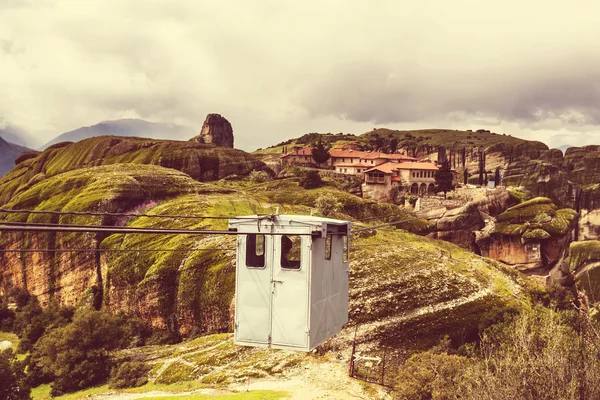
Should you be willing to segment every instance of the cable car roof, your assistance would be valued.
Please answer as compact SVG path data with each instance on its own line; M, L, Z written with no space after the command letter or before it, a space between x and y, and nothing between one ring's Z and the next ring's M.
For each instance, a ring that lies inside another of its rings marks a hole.
M250 215L234 217L230 219L229 224L232 225L255 223L259 220L264 221L270 220L279 223L292 224L295 222L302 224L311 224L319 225L323 223L326 223L330 225L337 225L342 226L352 224L348 221L316 216L280 214L275 214L271 215L265 214L267 215Z

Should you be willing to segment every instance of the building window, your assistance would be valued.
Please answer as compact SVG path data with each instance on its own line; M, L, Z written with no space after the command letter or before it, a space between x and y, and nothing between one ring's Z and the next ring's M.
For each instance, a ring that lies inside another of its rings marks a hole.
M325 259L327 260L331 260L332 246L332 236L333 235L329 234L326 236L325 249Z
M250 234L246 236L246 266L249 268L264 268L265 264L265 236L261 234Z
M349 258L349 243L348 236L343 236L343 260L344 262L348 262Z
M281 268L286 269L300 269L301 251L301 237L298 235L283 235L281 238Z

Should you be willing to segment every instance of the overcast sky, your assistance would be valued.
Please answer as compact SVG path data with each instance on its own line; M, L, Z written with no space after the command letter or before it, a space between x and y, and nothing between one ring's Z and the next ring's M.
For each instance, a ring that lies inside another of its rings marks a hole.
M250 151L310 132L340 132L360 134L375 127L402 129L436 128L485 129L543 141L551 146L600 143L600 1L507 0L503 1L300 0L0 0L0 122L18 125L36 136L36 146L66 131L108 120L129 117L187 125L199 131L207 112L219 112L233 124L237 147Z

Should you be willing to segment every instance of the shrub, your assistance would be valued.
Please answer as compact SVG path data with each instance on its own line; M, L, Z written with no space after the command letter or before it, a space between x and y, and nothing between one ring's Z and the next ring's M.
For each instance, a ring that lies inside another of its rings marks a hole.
M337 200L335 196L330 193L323 193L316 199L315 204L317 210L321 215L326 217L333 216L342 209L342 204Z
M262 183L267 181L270 180L270 176L264 171L258 171L254 170L249 174L249 178L251 182L256 183Z
M147 364L137 361L125 361L118 368L114 369L109 382L109 388L118 389L143 386L148 382L148 374L151 369Z
M25 368L24 363L18 361L11 350L0 352L0 399L7 400L21 400L30 399L30 388L26 381Z
M396 398L410 400L441 400L460 399L468 382L464 374L465 369L471 362L467 357L449 354L433 350L413 355L406 361L399 375Z
M41 338L46 331L66 325L71 321L74 313L74 309L67 307L51 307L46 310L41 310L35 298L33 298L32 303L25 307L23 311L17 312L17 317L15 325L19 327L17 333L21 338L17 352L25 353L31 350L33 345Z
M489 399L492 393L494 399L502 400L525 399L600 399L600 351L593 344L597 338L587 338L586 328L577 325L574 312L558 312L539 307L532 311L523 313L509 322L491 327L483 336L479 352L479 360L470 371L472 377L467 399Z
M0 331L12 331L14 326L14 322L16 318L16 316L14 312L8 308L7 303L0 299Z
M83 389L103 382L109 377L110 367L108 361L108 351L119 347L124 335L122 318L98 311L87 309L80 309L75 314L71 323L65 326L51 330L43 335L41 339L33 346L30 362L33 368L38 368L42 375L51 376L53 380L51 395L54 396Z
M305 189L311 189L319 187L323 185L323 182L318 172L313 170L309 170L304 173L300 180L299 184Z

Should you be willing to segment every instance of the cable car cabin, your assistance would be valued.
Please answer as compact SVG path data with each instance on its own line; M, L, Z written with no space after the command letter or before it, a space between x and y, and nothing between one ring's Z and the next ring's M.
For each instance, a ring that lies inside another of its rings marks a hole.
M348 319L348 257L350 222L318 217L291 215L242 216L229 221L229 229L238 231L237 244L235 325L234 343L242 345L310 351L339 332Z

